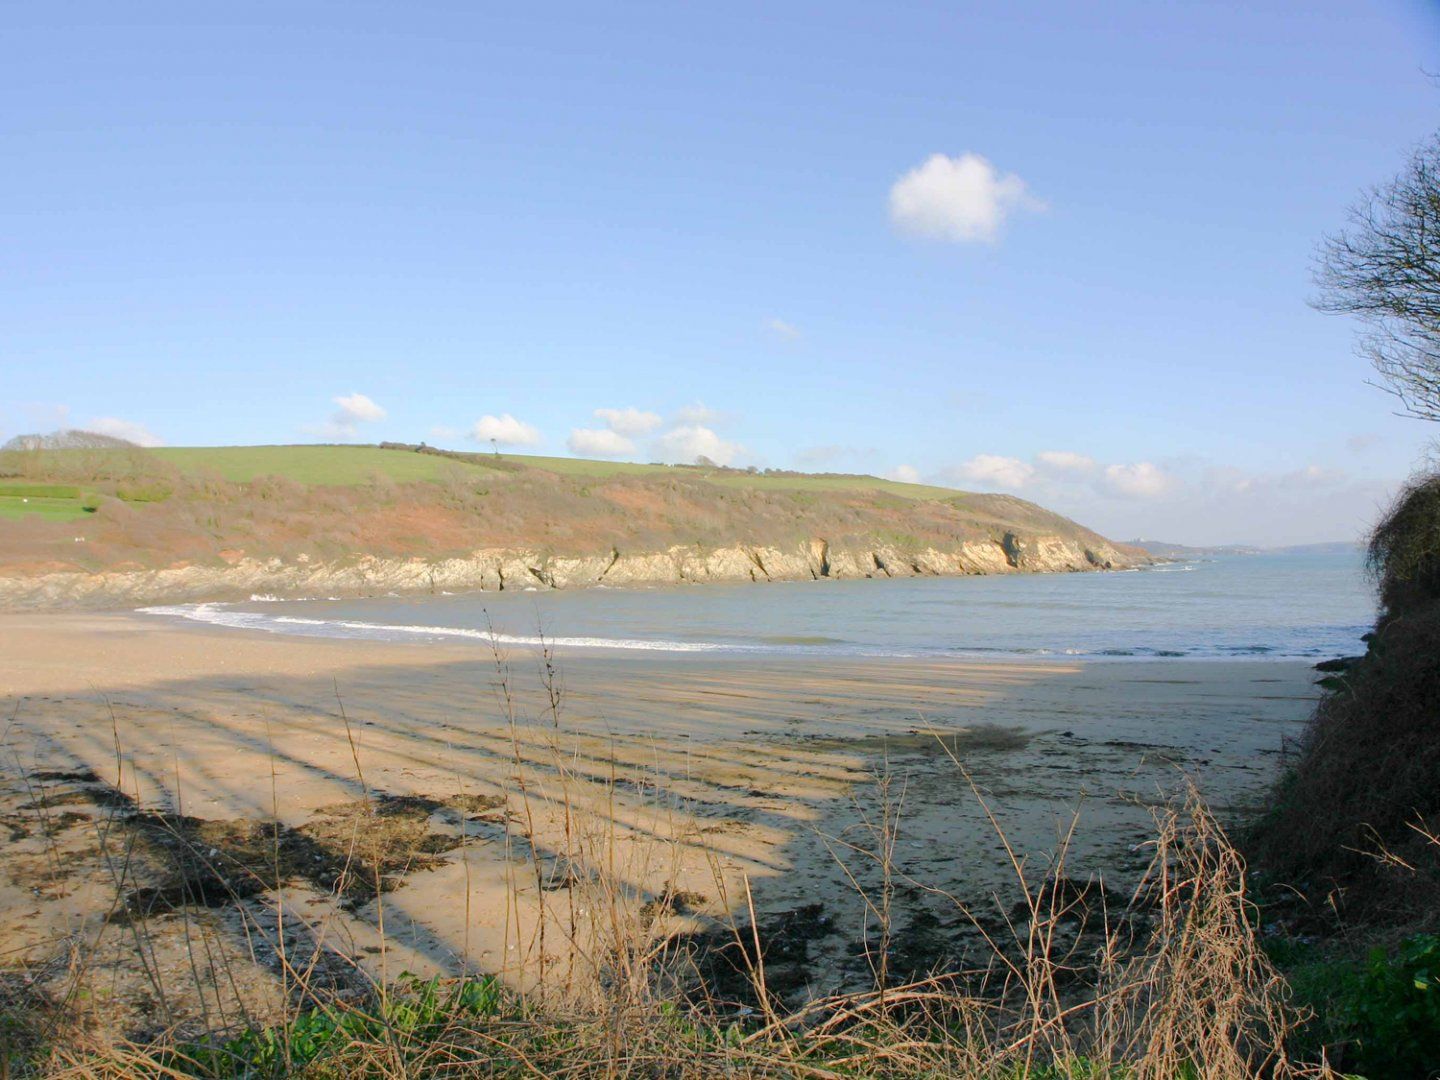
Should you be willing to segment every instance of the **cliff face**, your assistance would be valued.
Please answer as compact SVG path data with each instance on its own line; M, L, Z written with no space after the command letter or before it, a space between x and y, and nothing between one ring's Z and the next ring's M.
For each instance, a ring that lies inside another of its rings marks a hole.
M31 482L62 480L90 493L95 510L66 521L8 520L0 530L0 607L111 606L244 598L254 593L305 596L662 584L1119 569L1149 560L1143 552L1113 544L1074 522L1018 498L896 483L863 476L761 474L697 467L633 466L482 455L437 455L370 447L363 462L371 475L342 482L348 448L276 447L205 450L185 468L138 452L121 459L50 455L11 463ZM290 474L226 480L204 466L262 452L264 468L290 468ZM417 464L433 470L427 479L406 478Z
M1060 536L1006 534L998 540L964 542L951 548L905 548L890 544L836 546L821 538L790 546L674 546L662 551L624 553L617 549L591 556L565 556L525 550L479 550L464 556L437 559L369 556L333 561L240 558L225 566L190 565L97 572L62 571L0 578L0 607L15 609L129 606L167 602L239 599L258 593L285 596L359 596L390 593L421 593L668 584L909 577L1121 569L1148 561L1104 542L1088 543Z

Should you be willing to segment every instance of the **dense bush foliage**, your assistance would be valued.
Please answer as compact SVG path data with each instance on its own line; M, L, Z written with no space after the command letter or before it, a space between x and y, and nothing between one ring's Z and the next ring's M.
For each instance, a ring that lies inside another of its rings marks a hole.
M1256 851L1271 870L1323 897L1334 889L1353 906L1403 920L1416 914L1415 906L1435 897L1440 876L1440 847L1429 839L1440 819L1440 477L1429 476L1412 483L1377 527L1370 546L1371 565L1380 587L1383 609L1365 656L1323 682L1328 692L1315 711L1297 754L1254 838Z
M1407 613L1418 611L1440 600L1440 475L1427 474L1414 479L1401 494L1390 511L1373 532L1368 549L1369 563L1378 583L1380 599L1383 607L1382 622Z
M1295 993L1295 1003L1314 1013L1302 1036L1309 1057L1318 1058L1321 1050L1347 1073L1378 1080L1429 1080L1440 1068L1440 936L1416 935L1406 939L1395 949L1373 948L1361 963L1289 956L1288 976Z

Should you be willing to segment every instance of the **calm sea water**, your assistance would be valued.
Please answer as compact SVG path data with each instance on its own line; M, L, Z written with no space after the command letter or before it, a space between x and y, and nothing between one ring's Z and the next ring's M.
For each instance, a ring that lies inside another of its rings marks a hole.
M490 593L444 596L301 600L170 606L144 609L155 616L287 634L349 638L486 642L492 633L504 644L535 644L542 633L561 651L599 648L683 652L922 656L1277 658L1316 658L1356 652L1374 615L1374 600L1357 552L1217 557L1126 572L818 582Z

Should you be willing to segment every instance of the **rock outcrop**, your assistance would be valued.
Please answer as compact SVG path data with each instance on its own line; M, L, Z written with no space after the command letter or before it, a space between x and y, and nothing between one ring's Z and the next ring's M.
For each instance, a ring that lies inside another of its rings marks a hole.
M256 593L286 597L345 596L674 584L945 576L1027 572L1062 572L1128 568L1149 561L1143 554L1063 536L1007 532L991 541L965 541L947 549L853 542L837 546L820 537L788 546L674 546L662 551L628 552L613 548L601 554L578 555L529 550L481 549L467 556L435 559L364 556L334 561L238 558L229 565L175 565L160 569L128 569L92 573L65 571L0 578L0 608L119 607L165 603L242 599Z

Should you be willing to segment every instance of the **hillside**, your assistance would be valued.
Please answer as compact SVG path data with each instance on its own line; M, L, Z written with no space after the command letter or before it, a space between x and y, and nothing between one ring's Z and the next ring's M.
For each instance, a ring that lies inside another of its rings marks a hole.
M621 463L516 455L464 454L388 444L383 446L23 449L0 453L0 605L113 604L234 597L256 592L291 594L524 587L1075 570L1123 567L1147 558L1025 500L859 476Z

